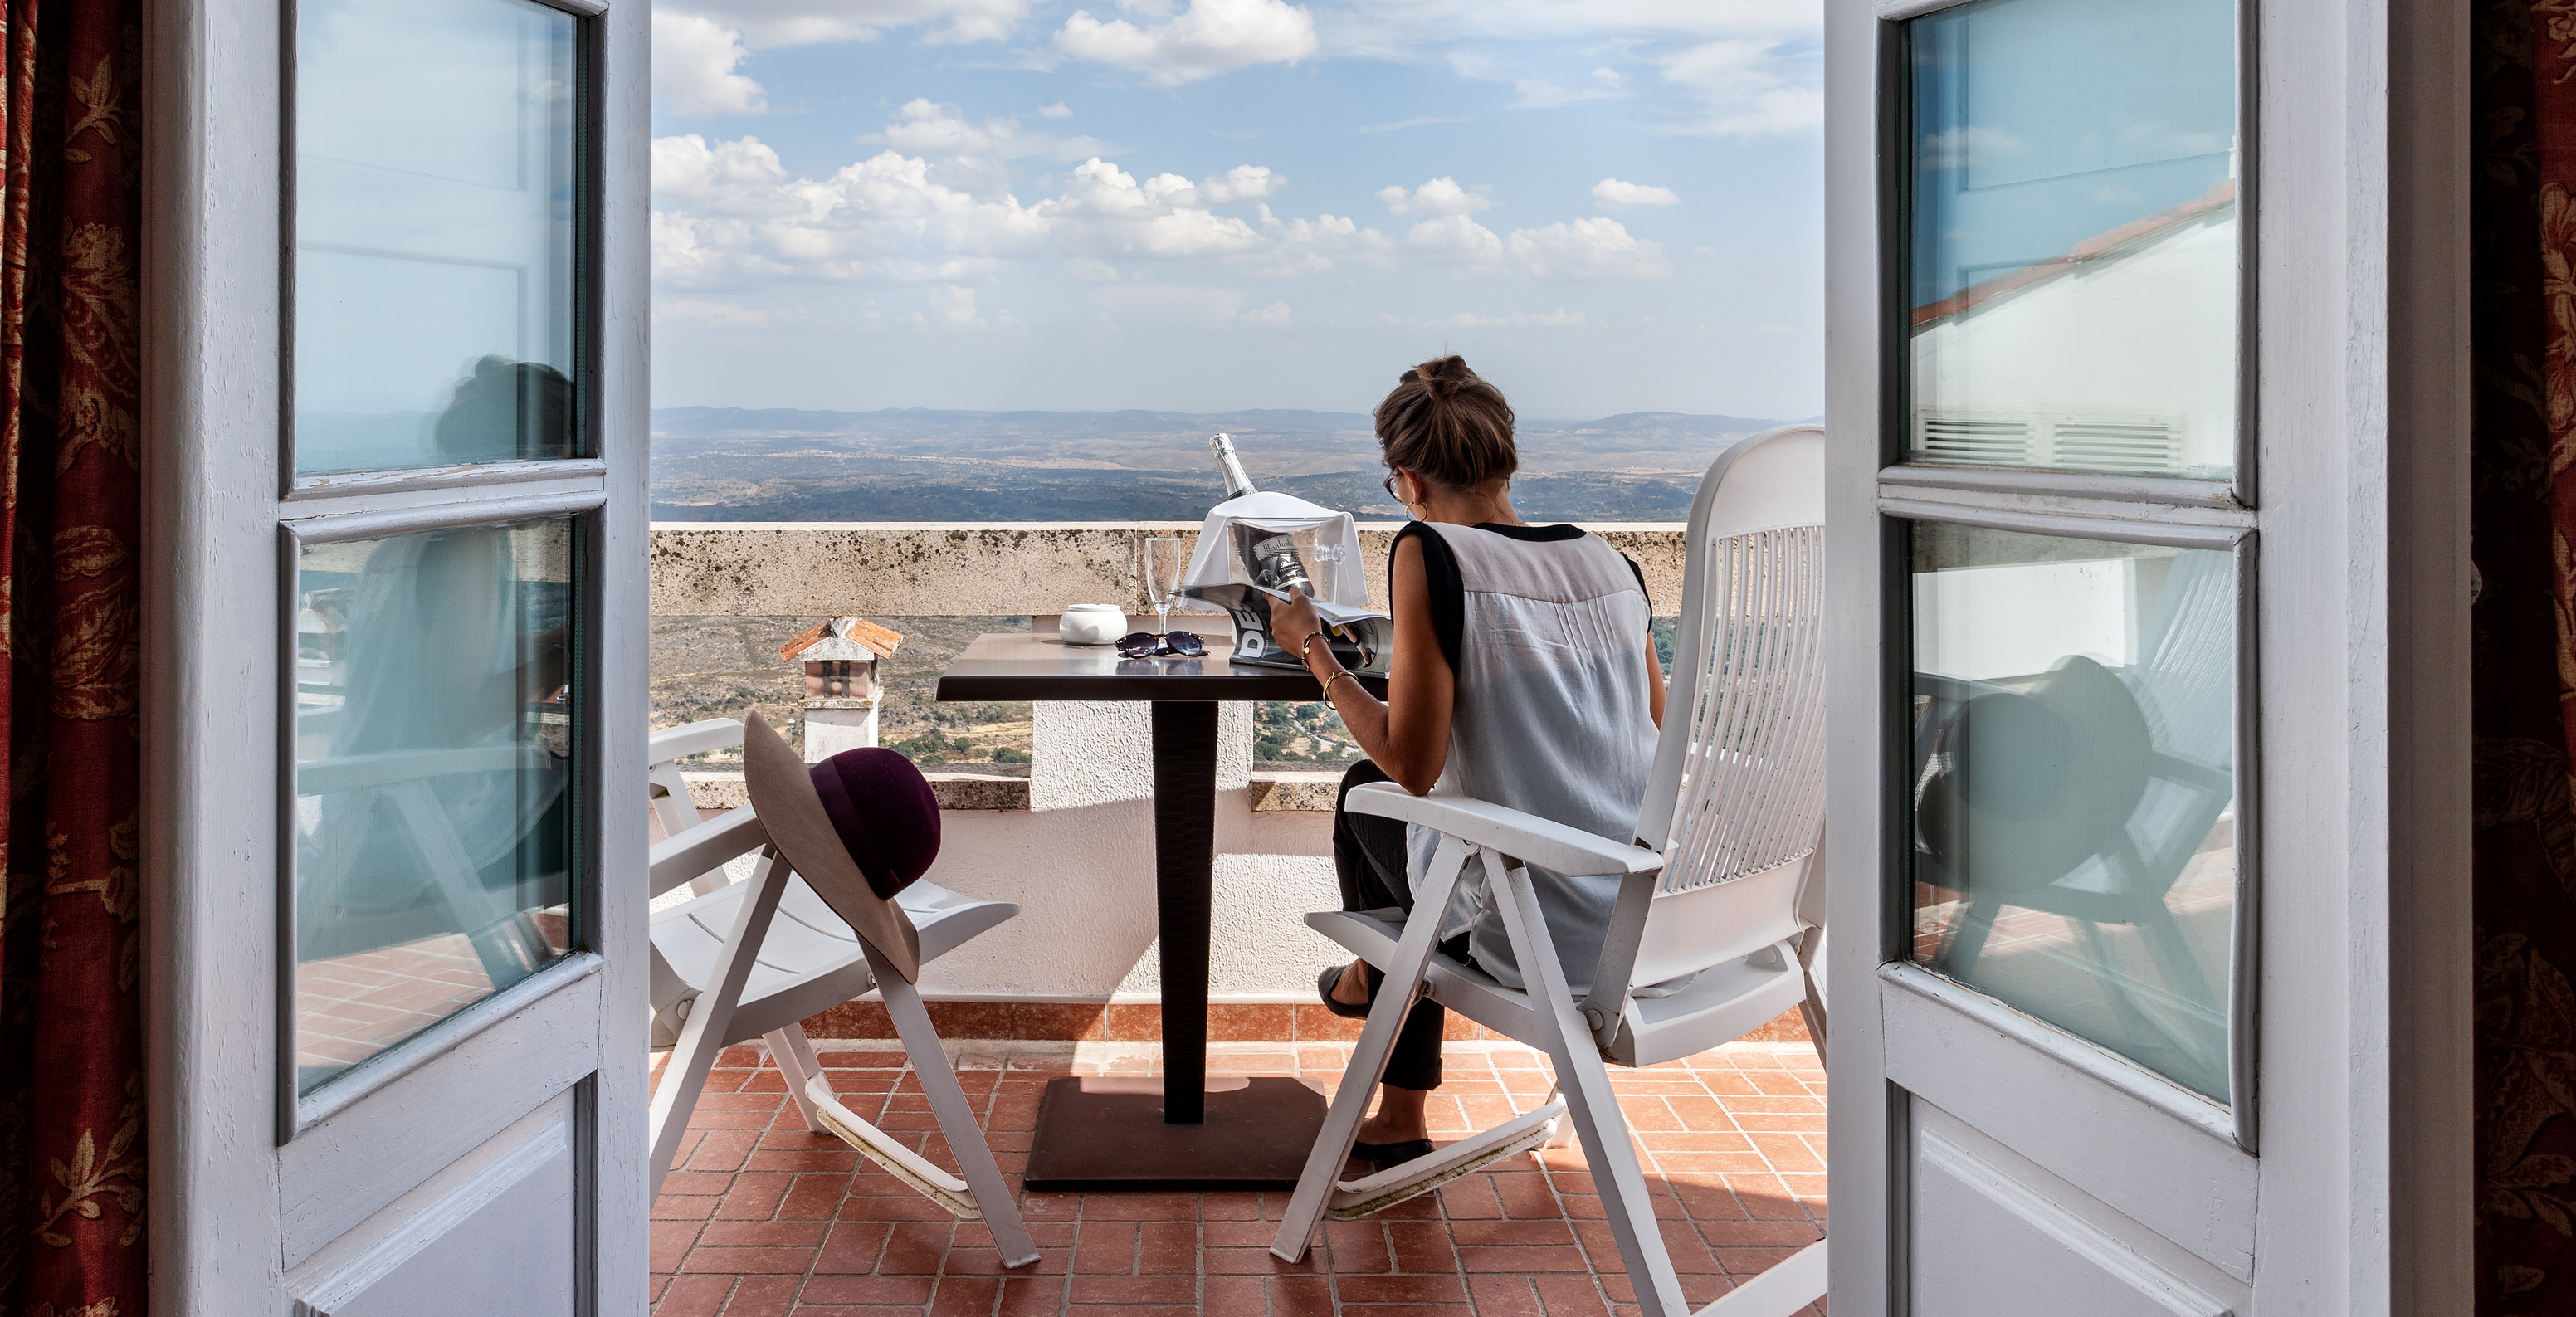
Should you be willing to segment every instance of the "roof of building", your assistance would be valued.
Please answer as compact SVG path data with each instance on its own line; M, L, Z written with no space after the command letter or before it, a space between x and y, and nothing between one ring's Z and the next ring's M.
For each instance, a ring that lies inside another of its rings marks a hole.
M2135 220L2078 243L2066 254L2040 261L1976 283L1944 298L1913 308L1910 325L1917 328L2076 271L2086 265L2131 252L2235 205L2236 181L2228 178L2213 185L2201 195L2173 208Z
M782 661L791 663L806 660L873 659L893 655L904 637L891 629L856 616L829 619L783 643L780 650Z

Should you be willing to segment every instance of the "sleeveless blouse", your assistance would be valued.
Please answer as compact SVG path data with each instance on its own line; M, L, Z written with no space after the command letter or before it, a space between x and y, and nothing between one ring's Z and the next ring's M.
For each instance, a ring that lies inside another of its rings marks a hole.
M1632 836L1658 736L1646 663L1651 608L1635 566L1600 538L1571 529L1411 524L1398 536L1419 536L1435 597L1435 623L1446 623L1447 565L1454 562L1459 613L1452 667L1455 690L1448 757L1434 791L1467 795L1616 840ZM1528 872L1569 984L1579 997L1590 985L1621 880L1614 876L1569 876L1533 865ZM1500 911L1480 866L1471 866L1438 932L1443 941L1463 933L1478 966L1509 987L1524 988ZM1439 840L1432 829L1410 825L1408 878L1419 892ZM1447 625L1440 625L1442 649L1451 650Z

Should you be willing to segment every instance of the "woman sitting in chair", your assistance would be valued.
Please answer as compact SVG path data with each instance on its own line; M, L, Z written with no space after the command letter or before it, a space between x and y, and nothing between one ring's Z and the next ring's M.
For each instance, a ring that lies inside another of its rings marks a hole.
M1345 774L1335 815L1335 860L1346 910L1410 909L1438 837L1420 826L1346 811L1353 786L1392 780L1417 796L1439 789L1507 806L1599 836L1625 837L1635 824L1651 766L1666 693L1642 573L1622 554L1572 525L1528 526L1512 509L1508 483L1517 466L1513 413L1500 392L1452 355L1407 371L1374 415L1391 493L1413 516L1393 544L1389 577L1395 636L1386 702L1346 678L1329 645L1315 645L1316 615L1301 596L1274 611L1279 643L1302 654L1367 758ZM1387 1167L1430 1153L1424 1099L1440 1082L1444 1009L1427 999L1413 1006L1389 1057L1376 1114L1359 1130L1358 1156ZM1569 984L1580 997L1597 963L1620 879L1561 875L1532 865L1530 875ZM1516 989L1524 986L1486 883L1474 880L1441 918L1439 952ZM1384 975L1357 960L1323 972L1318 990L1336 1015L1363 1017Z

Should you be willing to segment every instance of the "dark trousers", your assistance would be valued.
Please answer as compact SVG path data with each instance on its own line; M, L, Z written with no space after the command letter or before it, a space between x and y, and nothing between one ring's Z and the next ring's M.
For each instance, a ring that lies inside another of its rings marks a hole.
M1351 813L1345 808L1349 792L1356 785L1392 780L1372 763L1363 759L1346 771L1337 796L1334 826L1334 858L1345 910L1360 911L1394 908L1411 912L1414 902L1408 879L1407 826L1398 820ZM1428 999L1414 1003L1391 1051L1381 1082L1401 1088L1423 1091L1439 1087L1442 1077L1441 1044L1445 1021L1445 1009ZM1440 944L1439 953L1463 961L1467 959L1464 934ZM1365 969L1372 1001L1385 975L1374 965Z

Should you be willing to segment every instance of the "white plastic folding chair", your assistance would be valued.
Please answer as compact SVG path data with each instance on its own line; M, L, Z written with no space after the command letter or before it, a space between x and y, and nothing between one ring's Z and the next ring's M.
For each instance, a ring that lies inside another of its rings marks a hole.
M1455 795L1414 796L1389 783L1354 788L1347 809L1431 827L1442 835L1409 921L1398 910L1310 913L1306 921L1386 974L1271 1251L1290 1262L1301 1257L1322 1217L1345 1219L1379 1211L1506 1157L1573 1134L1581 1139L1638 1302L1650 1317L1689 1313L1604 1063L1644 1067L1736 1040L1794 1005L1805 1008L1821 1053L1825 1004L1815 988L1824 936L1811 885L1820 871L1823 810L1823 430L1792 425L1737 442L1719 456L1700 485L1689 525L1684 607L1652 777L1633 840L1599 837L1493 804ZM1548 1052L1558 1088L1546 1104L1417 1160L1353 1180L1340 1178L1364 1113L1416 991L1485 1026ZM1570 991L1525 864L1576 874L1624 876L1594 983L1580 1000ZM1472 861L1493 886L1525 992L1433 952L1438 923ZM1703 1309L1731 1317L1779 1317L1812 1303L1825 1289L1825 1244L1819 1240Z
M652 996L657 1036L676 1035L650 1110L653 1187L658 1192L713 1062L723 1047L761 1037L810 1131L834 1135L956 1217L985 1221L1007 1267L1032 1263L1038 1254L914 986L896 972L781 860L751 806L685 827L651 847L651 893L711 878L723 885L651 918ZM962 1176L950 1174L840 1103L799 1020L872 991L879 992ZM1013 903L976 900L920 880L896 899L918 931L923 966L1018 913ZM718 718L655 733L650 740L655 784L681 781L669 768L680 757L742 743L742 724ZM755 852L759 858L743 881L722 883L725 862ZM692 816L683 782L678 801ZM666 824L686 817L662 810Z

